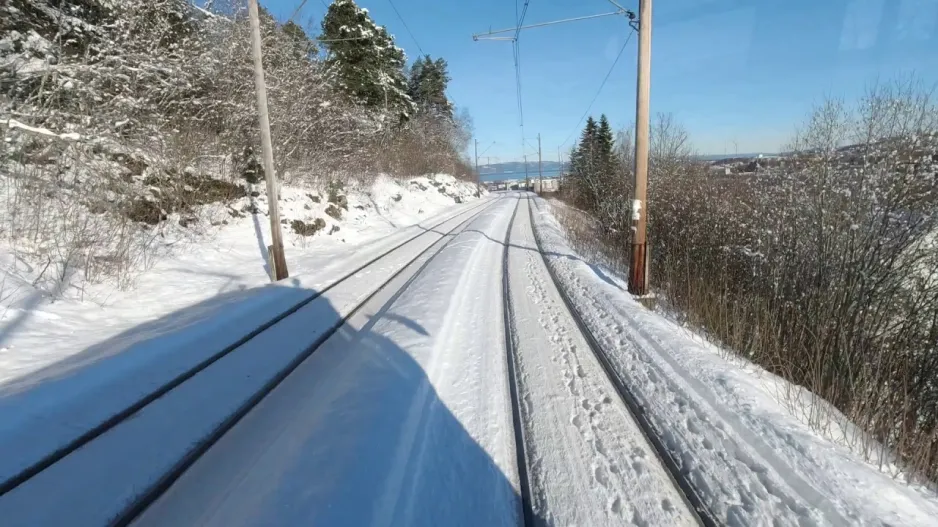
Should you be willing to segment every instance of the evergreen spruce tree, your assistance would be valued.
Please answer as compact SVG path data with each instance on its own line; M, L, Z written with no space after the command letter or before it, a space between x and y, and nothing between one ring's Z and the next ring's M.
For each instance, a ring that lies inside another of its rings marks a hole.
M571 182L576 201L580 207L590 211L597 202L596 185L597 178L600 174L601 156L601 128L590 115L583 131L579 142L571 156Z
M281 29L290 39L294 43L296 47L295 51L303 56L307 58L312 58L318 53L318 49L315 44L308 36L301 26L289 20Z
M336 0L330 5L322 24L322 38L328 51L326 64L335 69L341 89L368 107L377 110L385 110L388 114L397 113L404 121L413 113L414 105L407 93L408 87L404 72L405 56L403 50L395 45L393 39L383 26L376 25L366 10L359 8L353 0Z
M445 93L448 83L451 79L448 74L446 61L441 58L434 61L427 55L417 59L411 68L408 86L408 94L417 106L418 111L430 113L452 119L453 108Z
M618 165L618 155L615 149L614 133L605 114L602 113L596 133L596 166L599 173L603 178L610 178L615 177L616 169Z
M589 176L593 173L595 164L595 147L597 132L597 128L595 120L590 116L588 118L579 143L574 153L571 158L571 167L574 177L584 178Z
M408 95L415 104L418 109L422 106L422 85L425 74L424 70L425 66L425 57L418 57L414 63L412 64L409 72L408 85Z

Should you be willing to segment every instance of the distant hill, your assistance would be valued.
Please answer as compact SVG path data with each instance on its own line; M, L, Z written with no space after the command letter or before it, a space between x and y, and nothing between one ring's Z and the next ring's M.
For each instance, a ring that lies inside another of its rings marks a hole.
M494 174L508 174L515 175L519 174L523 175L525 171L525 162L505 162L501 163L483 164L479 165L479 171L481 175ZM777 153L768 153L756 152L754 153L730 154L711 154L695 156L698 160L707 162L726 160L747 160L759 157L760 155L766 157L774 157L780 155ZM554 161L548 161L546 160L542 162L542 170L545 172L555 173L559 171L561 167L561 163ZM528 161L527 164L529 174L535 174L538 170L538 165L537 161ZM566 163L563 165L568 168L570 164Z
M749 159L761 156L770 157L777 156L780 154L776 153L759 152L755 153L729 154L715 154L699 155L695 157L702 161L717 161L729 159Z
M484 165L479 165L479 171L481 175L492 174L508 174L515 175L520 174L523 176L525 172L525 162L506 162L504 163L496 163ZM554 161L545 161L542 162L541 168L545 172L558 172L561 167L561 163ZM536 174L538 171L538 165L537 161L529 161L527 164L529 174Z

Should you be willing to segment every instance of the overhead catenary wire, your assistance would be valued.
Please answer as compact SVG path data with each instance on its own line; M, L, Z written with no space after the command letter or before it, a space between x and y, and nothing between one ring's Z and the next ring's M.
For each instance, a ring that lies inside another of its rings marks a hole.
M518 33L522 29L530 29L549 26L559 24L586 20L610 16L622 15L624 14L629 15L631 11L622 9L617 11L576 17L546 22L538 23L526 26L519 26L511 28L486 32L472 35L474 40L513 40L517 37L498 37L492 36L503 33L514 32Z
M513 43L514 63L515 67L516 89L517 103L521 136L522 152L525 150L525 141L524 120L521 73L520 31L528 9L530 0L525 0L524 5L519 16L518 9L518 1L515 0L515 6L517 21L517 26ZM525 159L525 172L527 178L527 163Z
M287 22L284 25L291 23L299 13L308 0L303 0L300 3L289 18Z
M422 56L426 55L419 42L396 7L392 0L388 0L389 3L400 21L420 52ZM372 37L360 36L358 37L353 37L333 39L315 38L314 41L324 43L362 40L366 40ZM308 0L302 0L286 23L292 22L299 12L304 7ZM319 0L328 13L329 6L324 0ZM454 108L457 106L456 102L450 97L448 97Z
M410 29L403 17L392 0L388 0L388 2L391 6L399 20L400 20L406 31L413 41L419 51L421 56L428 56L422 48L414 34ZM452 103L453 108L458 106L455 100L451 97L447 95L447 99Z
M516 28L515 37L516 41L519 38L520 34L521 27L523 24L529 5L529 0L525 0L525 2L520 16L518 19L518 27ZM517 0L516 1L516 17L517 15Z
M525 0L524 6L519 14L518 0L515 0L515 6L517 25L513 28L472 35L473 40L511 40L513 45L513 56L515 68L517 101L518 105L519 122L522 138L522 152L526 147L524 128L522 92L520 68L520 50L519 39L521 30L526 29L609 16L624 15L628 17L630 26L634 31L638 29L635 23L635 13L625 8L614 0L609 0L618 10L613 12L590 15L540 23L524 26L524 20L529 4L529 0ZM630 32L627 38L590 104L571 133L560 146L565 145L576 131L591 108L622 55L632 36ZM502 37L492 36L502 33L506 33L514 31L514 37Z
M516 0L515 4L517 21L517 26L513 42L514 64L515 68L516 86L517 105L519 113L519 124L522 130L522 141L524 141L523 126L524 128L523 110L523 106L521 74L521 69L520 30L527 12L529 4L529 0L525 0L520 16L518 12L518 2Z
M618 54L609 69L594 96L581 117L573 129L560 146L561 148L576 134L579 129L580 125L586 117L597 99L606 83L610 77L623 53L630 41L634 31L631 31L620 49Z
M422 55L426 55L423 50L418 41L394 4L392 0L388 0L389 3L400 21ZM360 36L354 37L330 39L317 38L316 41L321 42L337 42L361 40L366 40L372 38L368 36ZM294 12L290 20L292 20L303 6L309 0L303 0ZM324 0L319 0L327 10L329 7Z
M479 154L480 157L486 153L490 148L496 144L497 144L497 141L493 141L488 147Z
M394 11L396 15L415 44L420 52L421 56L426 55L423 50L418 41L412 32L404 19L394 4L393 0L388 0L388 2Z

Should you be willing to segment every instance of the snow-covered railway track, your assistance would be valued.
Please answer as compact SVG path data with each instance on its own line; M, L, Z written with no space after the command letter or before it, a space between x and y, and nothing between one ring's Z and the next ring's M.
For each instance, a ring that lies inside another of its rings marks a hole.
M390 525L517 526L521 520L502 327L489 319L502 305L497 267L501 256L501 240L517 201L511 198L495 206L420 261L416 262L348 318L345 324L215 444L134 521L133 526L198 525L224 527L230 525Z
M463 229L499 201L495 199L460 212L427 228L351 271L333 283L258 326L236 342L211 355L88 430L78 432L75 438L0 483L0 513L5 525L121 525L129 523L179 477L193 463L339 328L347 318L422 257L429 261ZM342 307L332 307L325 294L333 296L364 271L367 287L344 293ZM369 266L392 259L395 264L373 276L367 276ZM224 383L228 372L249 379L249 383ZM323 327L311 328L308 321L332 316ZM427 246L405 247L434 232Z
M505 345L507 352L507 367L510 397L512 405L512 421L513 425L519 477L519 490L521 501L523 524L527 527L531 527L538 524L533 512L528 473L528 459L525 443L525 433L519 395L515 356L515 340L513 328L514 315L510 299L509 252L511 233L521 200L519 199L512 214L508 227L505 234L502 264L502 292L505 335Z
M522 199L504 242L503 265L503 298L509 379L524 518L526 526L560 524L604 525L633 524L688 526L710 524L666 461L659 456L655 437L649 438L635 409L631 406L625 387L611 374L601 350L570 304L553 274L535 235L531 199Z
M537 251L551 281L581 336L604 372L606 377L627 409L634 423L638 425L644 440L651 447L658 462L664 467L673 486L678 491L686 507L696 522L707 527L721 525L715 515L697 492L694 485L687 479L687 475L680 469L681 461L674 458L674 452L667 448L645 415L643 410L627 386L617 374L605 352L579 314L545 255L534 217L534 208L536 200L528 200L528 212L533 236Z

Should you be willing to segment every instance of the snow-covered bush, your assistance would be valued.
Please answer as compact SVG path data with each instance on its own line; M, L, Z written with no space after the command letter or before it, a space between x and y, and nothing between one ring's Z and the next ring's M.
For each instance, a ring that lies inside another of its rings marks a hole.
M204 203L240 197L265 176L258 159L259 143L249 22L243 0L209 2L204 10L185 0L12 0L0 4L0 134L0 184L6 189L3 232L9 241L42 266L51 257L61 278L80 268L79 278L94 280L115 276L125 286L149 258L154 238L165 234L167 219L191 229L208 221L197 221ZM317 188L333 181L362 180L383 170L407 177L416 171L460 173L454 131L460 130L453 120L434 120L428 115L402 126L391 125L384 109L368 106L342 90L337 65L320 57L318 43L294 23L280 24L261 8L261 22L271 127L275 145L276 168L285 183ZM407 151L406 163L401 161L401 150Z

